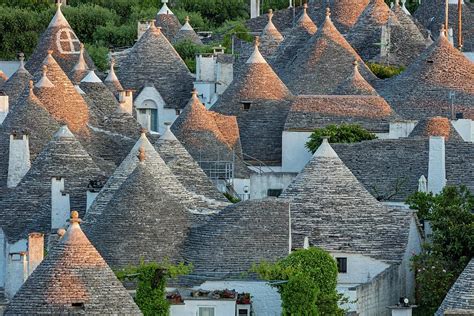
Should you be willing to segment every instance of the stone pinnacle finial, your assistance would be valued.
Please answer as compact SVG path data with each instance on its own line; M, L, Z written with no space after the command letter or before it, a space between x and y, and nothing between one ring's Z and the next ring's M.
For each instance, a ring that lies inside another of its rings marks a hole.
M188 23L190 22L190 20L189 16L186 16L185 18L185 22Z
M52 56L53 52L53 50L48 50L47 52L48 56Z
M331 14L331 10L328 6L326 9L326 18L329 18Z
M48 68L47 65L43 65L42 69L43 77L46 77L47 75Z
M111 65L110 66L110 70L114 70L114 65L115 67L116 62L114 57L112 57L110 61Z
M198 92L196 88L193 88L192 92L191 93L193 98L197 98L198 94Z
M154 19L153 19L149 21L150 25L149 23L151 29L155 30L156 29L160 29L162 28L157 28L155 22L156 24L156 20Z
M33 80L29 80L29 92L31 96L33 93L34 84Z
M440 32L440 36L446 36L446 26L443 24L441 24Z
M25 56L23 52L20 52L18 55L18 57L20 61L20 67L18 68L23 69L24 69L24 64Z
M303 4L303 9L304 13L307 13L308 5L306 2Z
M259 36L255 36L254 45L255 48L258 48L260 44L260 38Z
M145 153L145 149L143 146L139 148L138 154L137 156L140 162L144 162L146 158Z
M147 135L145 134L149 131L145 128L143 126L140 130L140 133L143 135Z
M80 223L81 221L80 217L79 219L79 214L78 212L73 210L72 212L71 210L71 215L70 222L71 224L76 223Z
M56 0L56 4L57 10L61 10L60 9L62 5L62 1L60 0Z
M274 10L270 9L268 11L268 17L269 21L272 21L273 15L273 11Z
M355 67L357 70L359 63L357 59L356 58L353 62L354 67Z
M57 230L57 235L58 233L59 238L62 238L66 232L67 231L63 228L61 228Z
M399 0L395 0L395 6L398 7L399 5Z

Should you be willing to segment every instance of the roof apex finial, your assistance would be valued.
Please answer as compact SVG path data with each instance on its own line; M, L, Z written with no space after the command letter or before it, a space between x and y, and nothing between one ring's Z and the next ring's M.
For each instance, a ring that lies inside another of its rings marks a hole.
M72 224L76 223L80 223L81 221L81 219L79 217L79 213L77 211L73 210L72 212L71 210L70 223Z
M198 96L198 92L196 88L193 88L191 93L193 98L197 98Z
M304 13L307 13L308 5L306 1L303 5L303 9Z
M156 26L156 21L157 20L153 19L148 22L150 23L149 26L152 30L158 29L162 29L157 27Z
M18 58L20 62L19 70L20 69L24 70L25 69L24 64L25 56L23 52L21 52L18 54Z
M145 152L145 148L142 146L141 146L138 151L138 155L137 156L140 162L144 162L146 158Z
M358 68L359 63L357 59L354 59L353 64L356 69Z
M440 36L446 37L446 28L445 24L441 24L440 32Z
M186 16L185 18L185 22L188 23L190 22L190 20L189 16Z
M255 36L254 45L255 48L258 48L260 45L260 36Z
M33 80L29 80L29 93L31 97L33 94L34 83Z
M330 19L331 11L331 10L328 6L326 9L326 18L329 19Z
M268 20L271 21L272 21L273 16L274 14L273 15L273 11L274 10L270 9L268 11Z

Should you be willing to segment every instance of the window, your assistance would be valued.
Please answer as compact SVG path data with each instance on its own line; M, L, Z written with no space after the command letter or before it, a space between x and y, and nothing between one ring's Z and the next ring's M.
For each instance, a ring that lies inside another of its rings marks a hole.
M249 111L251 106L251 102L245 101L242 102L243 108L244 111Z
M215 316L215 308L213 307L199 307L199 316Z
M336 258L338 268L338 272L341 273L347 273L347 258Z
M238 316L248 316L249 314L247 309L239 309L238 312Z
M76 35L75 35L73 31L67 28L64 28L58 31L56 41L57 47L60 53L65 54L78 54L80 51L80 42Z
M267 192L267 196L272 197L279 197L282 193L282 189L269 189Z
M146 100L137 110L137 119L140 124L145 128L151 132L158 132L159 121L158 112L156 104L153 100Z
M181 112L181 110L180 109L176 109L176 115L179 116Z

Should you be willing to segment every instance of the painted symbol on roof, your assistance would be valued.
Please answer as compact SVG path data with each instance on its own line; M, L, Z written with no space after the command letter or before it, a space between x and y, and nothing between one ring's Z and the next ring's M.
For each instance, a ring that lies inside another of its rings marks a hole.
M57 47L60 53L65 54L79 54L81 49L80 46L80 42L79 40L72 30L68 28L63 28L58 31L56 37L57 35L56 44L57 42Z

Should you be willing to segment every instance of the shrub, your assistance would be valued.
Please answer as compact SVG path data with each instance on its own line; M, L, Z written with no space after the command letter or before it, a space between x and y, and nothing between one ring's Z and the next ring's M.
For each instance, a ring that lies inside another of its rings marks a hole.
M404 71L405 69L404 67L400 67L384 65L376 63L366 63L369 68L378 78L383 79L391 78L392 77L398 75Z

